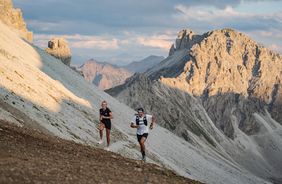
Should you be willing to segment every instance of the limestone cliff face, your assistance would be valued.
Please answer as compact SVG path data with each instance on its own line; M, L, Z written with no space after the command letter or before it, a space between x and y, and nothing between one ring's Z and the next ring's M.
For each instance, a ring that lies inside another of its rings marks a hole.
M79 69L83 74L85 79L90 82L97 86L101 89L103 90L107 89L123 84L128 77L132 76L132 73L127 70L123 68L120 68L116 66L106 63L101 63L91 59L83 64Z
M56 58L61 60L65 65L70 66L71 60L71 55L72 57L71 51L66 40L63 38L52 38L48 43L48 48L45 49L47 53L48 53Z
M152 81L152 87L158 83L196 97L202 104L210 118L219 130L232 139L236 137L233 129L238 128L248 135L253 135L264 129L257 120L256 113L266 117L269 113L273 119L282 125L282 94L281 90L282 60L280 55L269 50L258 44L247 36L231 29L224 29L208 32L202 35L198 35L189 30L183 30L179 32L174 46L170 50L170 56L143 75ZM181 95L176 95L171 93L164 103L171 104L161 109L158 115L160 116L162 125L174 131L173 127L184 122L191 125L191 120L185 115L191 107L191 105L181 103L188 100ZM129 88L124 85L108 92L121 99L134 108L138 101L145 102L146 94L143 99L137 97L131 98L132 94L145 93L150 93L153 89L147 88L136 91L137 82L143 79L137 78L131 80L132 86L136 85L135 87ZM147 104L137 104L149 107L149 111L157 109L158 102L150 99L158 99L151 96ZM179 115L179 118L173 117L163 119L170 110L174 108ZM183 137L187 137L188 135L175 129L175 133ZM179 106L175 105L174 101L178 101ZM269 119L265 121L273 121ZM174 122L178 120L181 122Z
M22 11L19 9L14 9L13 6L12 0L1 0L0 3L0 19L3 23L7 25L14 31L18 33L21 37L30 42L34 41L33 40L33 33L28 30L25 22L22 15Z
M217 95L219 93L238 93L247 96L251 96L258 97L267 102L271 102L273 90L279 90L279 88L273 87L281 84L282 58L279 54L273 52L259 45L254 41L242 34L232 30L225 29L211 32L208 33L202 41L190 44L194 45L187 51L188 57L182 73L174 78L161 78L162 82L188 92L196 96L206 95L211 96ZM182 44L183 45L189 45L189 41Z
M125 84L116 87L105 91L113 96L115 96L121 101L135 109L139 107L143 107L146 111L146 113L155 114L157 118L157 123L162 126L173 132L191 143L196 145L192 136L187 132L192 131L197 136L203 137L203 139L208 145L215 146L217 137L212 137L206 129L213 130L208 124L208 120L203 111L203 107L200 106L198 100L187 93L167 86L158 81L152 81L146 76L142 74L136 74L127 80ZM205 128L201 127L205 124Z
M190 50L187 46L181 49L188 48L188 58L183 70L179 76L167 78L165 77L160 78L161 82L171 87L176 88L202 98L203 104L214 121L217 126L222 128L228 136L233 137L233 133L230 115L234 115L239 122L241 128L246 132L252 134L256 132L259 128L252 114L256 112L264 113L264 107L269 111L275 120L282 123L281 109L282 99L281 85L282 69L282 57L278 54L271 51L258 44L245 35L230 29L224 29L210 32L204 35L205 38L193 45Z
M281 56L265 48L241 33L228 29L223 29L209 32L202 35L198 35L189 30L182 30L178 35L175 44L171 47L169 56L159 64L142 74L137 74L130 78L122 85L105 91L133 108L144 107L147 113L156 114L158 124L164 127L192 144L196 145L197 140L201 140L205 143L197 146L200 148L208 148L224 151L228 156L223 156L232 162L242 166L250 172L262 177L278 179L282 173L273 176L274 173L282 168L281 148L282 132L282 96L281 87L282 61ZM258 156L260 158L252 160ZM279 178L277 182L281 183ZM232 146L228 146L231 142Z

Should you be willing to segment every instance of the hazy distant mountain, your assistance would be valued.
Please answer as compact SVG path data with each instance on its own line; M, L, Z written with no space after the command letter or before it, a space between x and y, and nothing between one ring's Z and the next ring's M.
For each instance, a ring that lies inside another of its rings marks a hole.
M82 72L86 80L92 83L97 86L101 89L103 90L107 89L123 84L127 78L131 77L135 72L141 73L154 66L164 59L164 57L160 56L155 56L151 55L142 60L133 62L125 66L119 66L115 65L105 62L99 62L93 59L91 59L85 62L82 66L78 67L78 70Z
M123 68L125 68L130 71L134 73L142 73L151 68L162 61L165 58L162 56L157 56L151 55L139 61L135 61L127 65L123 66Z
M83 74L86 80L92 83L97 86L101 89L107 89L124 83L125 80L133 74L127 70L111 64L103 62L98 62L93 59L86 61L81 67L78 68Z

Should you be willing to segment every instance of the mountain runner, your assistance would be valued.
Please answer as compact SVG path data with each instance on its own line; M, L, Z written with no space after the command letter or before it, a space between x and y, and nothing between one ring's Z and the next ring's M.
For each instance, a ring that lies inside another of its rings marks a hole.
M103 142L103 131L105 127L106 129L107 146L106 150L109 151L110 139L111 122L111 119L113 119L112 113L110 109L107 107L107 103L108 102L104 101L101 103L100 116L100 122L99 126L100 138L100 142L99 140L98 144L102 144Z
M136 128L137 130L137 139L139 143L142 156L142 159L145 163L146 159L145 146L145 142L148 136L149 131L149 127L151 129L153 129L154 124L156 121L156 119L154 115L149 115L144 113L144 109L142 108L138 108L137 110L138 114L136 114L133 118L131 122L131 128ZM149 124L150 121L150 126Z

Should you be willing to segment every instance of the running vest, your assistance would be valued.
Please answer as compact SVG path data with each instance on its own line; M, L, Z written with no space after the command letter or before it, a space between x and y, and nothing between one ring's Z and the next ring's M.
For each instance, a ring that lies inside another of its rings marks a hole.
M146 115L144 115L143 120L143 121L145 125L146 126L147 126L147 122ZM140 117L138 116L136 116L136 125L139 125Z

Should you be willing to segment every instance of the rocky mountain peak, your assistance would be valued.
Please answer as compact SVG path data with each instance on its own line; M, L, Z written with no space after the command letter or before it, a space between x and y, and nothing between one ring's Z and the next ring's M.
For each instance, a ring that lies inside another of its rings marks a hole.
M26 26L26 24L23 18L22 12L20 9L16 9L13 7L13 3L12 0L1 0L0 3L0 19L3 23L7 25L15 32L21 36L21 37L30 42L32 42L33 38L33 33L28 30Z
M193 39L193 36L196 34L191 30L187 29L183 29L185 30L182 30L178 33L176 41L176 49L179 49L188 48L189 44Z
M188 57L182 73L175 77L171 78L162 77L161 81L167 84L181 89L197 96L200 96L206 93L211 96L221 93L226 93L231 92L243 94L245 96L260 96L266 101L270 101L273 85L280 83L282 67L282 60L280 55L271 51L255 42L246 35L230 29L223 29L209 32L201 36L203 39L192 44L190 49L187 53ZM179 35L175 42L179 41Z
M240 123L240 126L244 132L251 134L258 131L259 127L252 115L255 112L265 113L265 107L276 121L282 122L281 110L282 98L281 84L282 72L282 57L278 54L264 47L245 35L232 29L222 29L208 32L199 37L203 38L195 42L180 57L178 52L170 57L176 58L177 62L174 60L173 64L167 68L153 72L155 76L162 71L167 71L162 73L163 77L159 77L159 81L164 84L201 98L205 107L213 120L229 137L233 137L233 130L229 116L235 113L237 119ZM178 75L169 76L173 68L177 68L177 63L183 63L180 68L178 66L178 72L174 71ZM179 41L179 34L176 40Z
M189 29L182 29L177 35L177 37L174 45L173 43L170 49L169 54L170 55L171 55L175 52L174 51L185 49L190 49L194 44L200 40L203 36L199 35L196 34L196 33Z

